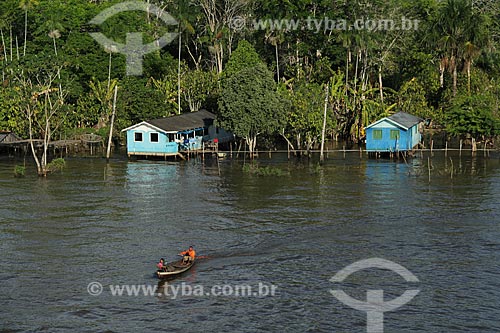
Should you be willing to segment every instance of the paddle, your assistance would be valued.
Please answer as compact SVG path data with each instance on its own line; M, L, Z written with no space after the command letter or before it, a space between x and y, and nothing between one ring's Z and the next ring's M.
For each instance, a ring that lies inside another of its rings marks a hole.
M210 259L210 257L205 255L201 255L203 256L196 256L196 259Z

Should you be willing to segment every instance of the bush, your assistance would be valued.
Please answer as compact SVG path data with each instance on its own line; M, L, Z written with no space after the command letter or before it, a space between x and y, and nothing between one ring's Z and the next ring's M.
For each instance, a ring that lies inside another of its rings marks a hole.
M251 162L253 163L245 164L243 166L243 172L259 176L283 176L288 174L279 168L270 166L261 167L255 162Z
M24 177L25 175L25 166L17 165L16 165L14 169L14 176L17 177Z
M61 170L65 167L66 163L64 159L62 158L57 158L48 163L47 166L47 171L52 172L56 171Z

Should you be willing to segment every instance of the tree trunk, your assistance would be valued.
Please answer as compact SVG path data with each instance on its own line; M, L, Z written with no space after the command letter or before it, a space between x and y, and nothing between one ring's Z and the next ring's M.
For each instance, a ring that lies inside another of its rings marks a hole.
M276 64L277 76L277 81L279 84L280 80L280 74L279 61L279 57L278 44L276 40L275 47Z
M457 93L457 68L456 63L453 67L453 96L455 97Z
M382 68L380 64L378 72L379 86L379 90L381 103L383 106L384 101L383 92L383 87L382 72Z
M351 55L350 49L347 49L346 66L345 83L346 88L348 87L349 71L349 66ZM345 89L347 95L347 88L346 90Z
M26 50L27 38L27 31L28 15L28 11L26 8L25 13L25 30L24 37L23 54L23 58L26 54Z
M29 135L30 141L30 145L33 157L37 166L37 172L39 176L43 176L41 164L36 152L33 141L33 136L32 121L31 110L28 110Z
M285 136L284 129L283 129L281 133L280 131L280 134L285 140L286 141L289 148L294 151L294 155L296 155L296 152L294 147L290 140Z
M324 106L323 122L322 129L321 139L320 158L320 162L324 162L324 150L325 134L326 128L327 110L328 106L329 90L329 86L327 83L326 88Z
M0 29L0 34L2 41L2 49L3 47L5 61L9 60L8 59L7 54L7 50L4 37L3 31L4 30Z
M253 159L255 154L255 150L257 138L257 136L248 136L250 137L245 137L245 140L247 145L249 149L250 158L252 158Z
M470 95L471 89L471 61L467 61L466 63L467 73L467 87L469 95Z
M111 146L112 140L113 130L115 115L116 109L116 105L117 95L118 85L115 85L114 93L113 108L109 134L107 150L106 159L107 163L109 163Z
M178 55L178 102L178 113L180 116L181 112L181 51L182 41L181 37L182 35L180 27L180 22L179 25L179 36Z
M440 87L443 88L444 84L444 75L445 67L443 63L443 61L441 61L439 66L440 78L439 77L440 83Z

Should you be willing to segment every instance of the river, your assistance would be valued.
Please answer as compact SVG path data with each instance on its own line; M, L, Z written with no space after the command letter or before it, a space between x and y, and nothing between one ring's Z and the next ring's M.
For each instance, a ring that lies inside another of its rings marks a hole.
M243 160L204 161L198 159L182 162L129 161L116 157L107 167L104 160L93 158L68 158L66 169L39 180L30 164L25 178L13 178L15 161L2 157L0 161L0 332L367 332L367 313L350 307L332 295L331 290L340 290L365 303L368 290L383 290L386 302L411 289L418 289L420 293L400 307L383 313L384 332L500 332L500 160L498 154L490 156L436 152L433 157L419 156L406 162L368 159L356 153L333 153L322 167L315 161L287 161L286 156L262 157L258 163L283 170L283 176L259 176L245 173L242 168ZM161 282L154 276L155 264L161 256L172 262L177 253L192 244L201 257L190 271L171 281ZM419 280L410 282L390 269L369 268L353 273L342 281L331 282L331 278L348 265L367 259L389 261L403 266ZM112 287L127 285L154 287L154 294L113 295ZM238 286L252 286L251 295L235 295ZM429 177L428 160L433 164Z

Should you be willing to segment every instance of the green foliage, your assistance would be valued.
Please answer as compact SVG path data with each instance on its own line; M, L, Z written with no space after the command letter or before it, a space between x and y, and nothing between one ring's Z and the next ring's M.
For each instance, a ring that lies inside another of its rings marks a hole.
M241 40L238 44L237 49L232 53L230 58L227 63L223 73L224 77L230 77L246 69L254 67L263 63L254 48L249 42L245 40Z
M244 164L242 169L244 173L260 176L272 176L279 177L287 175L288 173L277 167L269 166L262 167L256 162L250 162L252 163L248 163Z
M26 170L25 166L17 165L14 168L14 176L20 178L25 176L25 170Z
M255 147L255 141L258 135L265 133L270 134L276 133L282 124L284 103L276 89L276 84L273 79L272 74L261 61L257 62L256 53L252 48L248 49L248 43L239 43L243 46L234 51L232 55L231 66L226 67L228 71L221 82L222 88L219 100L219 118L220 126L245 139L252 152ZM252 67L238 62L248 60L255 61Z
M428 106L426 96L426 92L422 84L415 77L410 80L405 82L398 93L398 111L402 111L419 117L424 119L427 118L434 118L433 110Z
M57 158L48 163L46 168L48 172L50 172L61 171L66 165L66 161L62 158Z
M133 124L146 120L164 117L175 114L177 110L172 107L172 105L165 104L161 94L150 85L148 84L148 80L144 78L127 77L121 82L118 94L116 126L119 129L125 128Z
M282 109L281 101L275 89L275 84L270 73L267 69L264 64L259 64L253 67L244 69L231 76L223 81L221 97L219 103L220 124L238 136L245 137L263 133L272 134L278 127L280 120L279 116Z
M292 90L290 96L292 103L292 107L288 115L287 122L289 126L289 132L297 140L298 149L304 147L309 150L320 139L323 125L325 90L322 85L314 83L299 82ZM327 126L330 127L331 123L331 116L327 115Z
M218 97L218 77L215 71L206 71L199 69L194 69L196 70L189 71L184 75L181 82L182 92L184 99L188 104L190 112L194 112L199 111L202 107L206 108L205 102L211 97Z
M446 130L453 135L470 135L476 138L483 136L492 136L500 134L500 117L491 111L497 109L495 97L490 94L485 93L471 96L465 95L460 96L455 99L452 106L447 111L445 118L446 120Z

